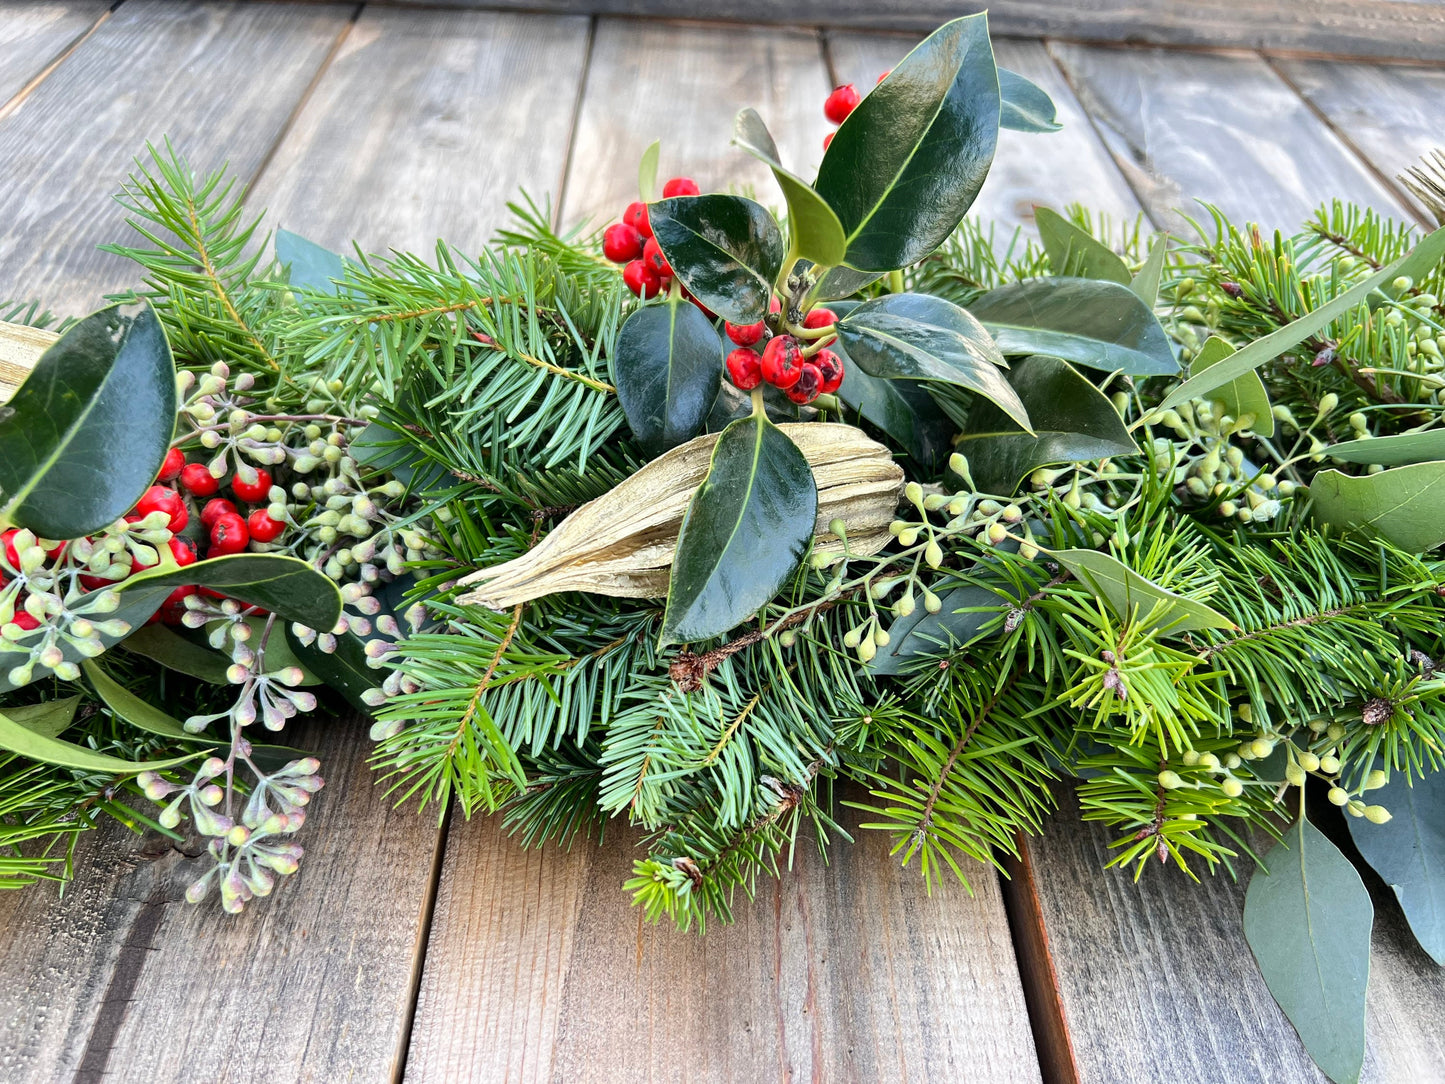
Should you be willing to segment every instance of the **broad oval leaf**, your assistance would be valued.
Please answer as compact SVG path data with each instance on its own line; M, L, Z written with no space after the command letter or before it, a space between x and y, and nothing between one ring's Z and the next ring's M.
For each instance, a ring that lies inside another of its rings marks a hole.
M767 314L773 284L782 266L785 245L780 229L770 213L757 202L734 195L712 194L665 199L649 206L649 222L659 246L680 281L700 301L723 318L737 324L754 324Z
M660 155L660 140L656 140L645 149L639 161L639 198L647 204L656 200L658 191L657 180Z
M1057 121L1057 111L1054 103L1044 90L1023 76L1010 70L999 68L998 73L1001 102L1000 127L1024 132L1043 133L1058 131L1062 127Z
M276 259L288 268L288 282L293 286L323 294L336 294L340 292L337 283L345 278L346 262L343 257L291 231L278 228L273 241Z
M620 404L640 445L651 458L700 434L719 391L723 364L722 342L711 322L693 304L671 299L665 303L641 307L629 317L618 334L612 368Z
M1135 572L1110 554L1095 550L1069 549L1049 551L1050 557L1064 567L1101 600L1122 620L1134 620L1142 630L1159 630L1167 635L1177 635L1192 630L1208 628L1231 629L1236 627L1230 619L1205 604L1168 590Z
M1048 208L1036 206L1034 210L1036 225L1054 277L1075 277L1111 281L1127 286L1131 284L1132 276L1122 258L1111 249L1087 232Z
M68 329L42 356L11 400L0 408L0 527L10 524L27 527L44 539L76 539L109 525L130 510L157 475L174 431L177 406L176 377L171 352L160 322L147 302L136 305L115 305L89 315Z
M1255 870L1247 890L1243 918L1244 933L1270 991L1295 1028L1314 1062L1337 1084L1358 1081L1365 1050L1365 998L1369 972L1373 909L1368 892L1351 862L1318 830L1301 816L1296 829L1266 854L1263 868Z
M955 589L941 598L941 610L936 614L929 614L921 604L910 615L895 620L889 629L889 644L877 652L866 668L875 676L899 674L906 663L915 656L922 654L936 655L964 646L976 638L985 625L1009 605L997 592L975 585L967 585Z
M939 469L950 450L955 428L952 422L929 393L924 382L883 379L869 375L860 366L847 363L846 349L837 343L834 350L845 358L846 377L836 393L840 400L905 448L913 459L930 474Z
M1004 412L989 402L970 409L967 427L956 448L966 456L974 483L983 492L1007 496L1037 467L1058 463L1089 462L1138 450L1112 403L1100 390L1063 360L1037 355L1017 363L1006 376L1025 407L1034 432L1023 432Z
M30 730L0 711L0 748L35 761L78 770L108 775L130 775L149 770L159 770L181 764L203 754L199 752L191 755L160 761L131 761L97 752L86 747Z
M1416 553L1424 553L1445 543L1445 461L1433 461L1392 468L1373 475L1351 476L1335 470L1320 471L1310 483L1313 515L1320 521L1344 530L1356 530L1382 537L1402 549Z
M1445 428L1425 432L1400 434L1347 441L1326 448L1322 454L1339 461L1362 464L1378 464L1389 467L1445 459Z
M1000 287L978 298L968 310L990 330L1004 355L1047 354L1086 367L1141 376L1174 374L1179 370L1167 335L1150 307L1126 286L1107 281L1078 278L1042 278Z
M57 737L72 725L80 700L79 695L50 700L28 705L8 707L4 709L11 721L37 734L53 738Z
M812 540L817 512L817 489L808 461L794 443L766 418L754 415L727 426L714 449L707 478L690 501L678 538L659 646L716 637L741 623L778 593L798 567Z
M230 664L230 658L211 648L195 643L162 624L153 624L137 629L122 641L124 650L159 663L166 668L212 684L223 684L227 682L226 672Z
M1001 104L998 76L984 14L952 20L927 37L865 96L836 132L822 160L815 188L836 213L846 234L846 264L862 271L887 271L905 267L928 255L951 234L975 199L992 162L997 144Z
M334 628L341 615L342 602L339 590L331 580L302 560L284 555L243 553L204 560L188 566L168 569L161 567L141 573L117 584L123 607L135 596L156 599L154 610L175 587L189 585L209 587L237 600L272 611L281 619L323 631Z
M883 272L859 272L845 266L836 266L826 271L810 292L809 300L815 302L835 301L851 297L866 286L882 277ZM800 270L806 271L809 265L800 264Z
M1255 414L1255 420L1252 431L1263 437L1273 436L1275 430L1273 413L1267 391L1257 372L1251 370L1241 374L1229 382L1211 390L1208 395L1209 399L1224 402L1227 413L1236 418L1248 413ZM1235 348L1219 336L1211 336L1201 348L1191 364L1191 373L1203 373L1213 366L1222 362L1235 352Z
M185 730L180 722L167 713L136 695L105 673L95 661L87 659L81 663L81 669L102 701L118 716L141 730L170 738L190 741L203 740Z
M1392 818L1379 826L1362 817L1347 817L1352 839L1367 862L1394 891L1416 940L1437 964L1445 965L1445 772L1433 771L1412 782L1404 772L1397 772L1391 782L1370 794L1370 800L1386 807Z
M733 143L769 167L783 192L788 208L788 222L793 254L820 266L833 267L843 262L846 249L846 238L837 214L814 188L782 166L776 144L756 110L747 107L736 116Z
M839 339L850 358L867 374L884 379L936 380L959 385L996 403L1021 427L1030 427L1027 411L1001 372L1003 358L990 335L968 312L943 299L927 295L906 293L885 295L861 304L837 323Z

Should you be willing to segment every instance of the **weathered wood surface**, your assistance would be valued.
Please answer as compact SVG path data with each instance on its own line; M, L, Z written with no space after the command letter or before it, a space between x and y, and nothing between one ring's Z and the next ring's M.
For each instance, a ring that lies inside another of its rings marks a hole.
M1040 1081L996 877L978 864L966 865L977 894L971 898L958 883L943 883L927 898L916 870L899 868L882 833L855 831L859 842L835 847L825 867L810 839L800 838L795 868L779 882L761 880L756 902L739 896L735 926L710 926L705 935L643 925L621 888L634 859L635 832L612 837L600 848L580 841L570 850L522 851L492 820L455 825L450 835L407 1071L409 1082L472 1080L602 1082L629 1079L719 1081L804 1080L853 1081L909 1080Z
M7 401L16 388L24 379L39 357L57 339L54 332L19 324L0 322L0 405Z
M7 5L0 20L0 115L11 108L12 99L28 85L41 77L51 65L107 15L110 5L106 0L71 0L67 2L52 0L23 0Z

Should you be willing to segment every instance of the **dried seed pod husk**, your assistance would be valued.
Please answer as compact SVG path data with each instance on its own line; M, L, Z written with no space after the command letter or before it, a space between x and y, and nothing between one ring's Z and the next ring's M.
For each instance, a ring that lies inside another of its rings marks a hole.
M24 325L0 321L0 404L8 401L18 387L23 382L40 357L59 337L57 333Z
M578 591L627 598L664 598L676 542L689 501L707 475L717 434L707 434L666 452L607 493L577 509L525 555L507 563L473 572L459 582L476 586L459 601L500 610L557 592ZM780 428L804 453L813 471L819 494L814 552L841 558L845 544L828 529L835 517L846 524L848 551L862 556L879 552L892 538L887 528L895 513L905 476L887 448L853 426L831 423L782 424Z

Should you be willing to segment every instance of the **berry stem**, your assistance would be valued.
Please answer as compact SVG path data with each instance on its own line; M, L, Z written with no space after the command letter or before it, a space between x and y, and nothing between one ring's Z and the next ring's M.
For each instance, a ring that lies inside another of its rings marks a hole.
M905 292L905 288L902 270L900 269L888 273L889 292L896 294Z
M753 411L753 415L766 418L766 414L762 386L754 388L751 392L751 396Z

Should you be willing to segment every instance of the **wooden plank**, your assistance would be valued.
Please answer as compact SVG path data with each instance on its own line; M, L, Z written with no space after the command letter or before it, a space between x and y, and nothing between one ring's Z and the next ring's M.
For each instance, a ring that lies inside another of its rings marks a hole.
M1395 177L1429 151L1445 145L1445 133L1439 120L1445 113L1445 69L1420 67L1372 65L1317 61L1277 61L1275 67L1328 121L1333 130L1396 187ZM1435 221L1402 186L1394 188L1416 208L1428 224Z
M994 43L997 63L1038 83L1056 103L1062 130L1044 135L1002 130L993 166L970 214L984 221L994 221L1009 227L1022 224L1032 232L1033 206L1042 205L1058 210L1077 201L1119 219L1132 220L1139 212L1138 200L1102 148L1089 120L1041 42L1001 40ZM866 93L880 75L904 56L917 38L832 32L827 39L836 77ZM1002 230L1000 240L1007 240L1007 230Z
M7 401L18 385L22 382L41 355L58 337L55 332L7 322L0 322L0 403Z
M289 228L330 247L347 248L354 238L370 251L406 250L428 254L439 235L468 253L478 250L507 216L506 205L524 186L538 201L560 187L574 105L585 60L590 22L587 18L367 10L351 30L249 199L251 206L267 208L269 225Z
M408 1082L464 1080L550 1081L677 1080L905 1080L1040 1081L996 877L972 862L966 867L978 894L971 898L958 883L943 883L927 898L915 870L899 868L883 833L858 831L859 843L838 845L824 866L810 840L801 839L796 867L779 882L761 880L757 901L738 900L736 925L683 934L670 927L644 926L621 888L635 857L636 833L609 834L607 844L523 852L492 819L455 825L449 841L407 1071Z
M1394 197L1259 57L1185 54L1155 50L1121 50L1053 43L1049 46L1116 161L1155 223L1166 229L1188 231L1179 211L1197 218L1205 213L1195 200L1213 202L1232 217L1252 217L1267 226L1293 230L1321 203L1337 197L1398 214L1400 209Z
M108 12L110 5L106 0L68 0L64 2L45 0L12 0L0 7L0 112L5 111L12 98L35 79L96 25Z
M104 293L126 288L136 281L136 270L126 261L94 251L100 242L129 240L122 209L110 199L147 145L169 136L197 170L215 169L227 161L239 177L251 177L285 127L290 114L349 18L346 7L172 3L138 0L122 6L0 123L0 206L5 208L5 229L0 234L0 297L39 298L58 313L76 315L98 308Z

